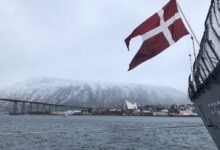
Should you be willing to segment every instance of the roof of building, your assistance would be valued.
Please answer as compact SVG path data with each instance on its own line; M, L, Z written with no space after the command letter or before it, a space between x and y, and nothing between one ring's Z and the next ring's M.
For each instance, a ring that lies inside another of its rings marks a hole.
M137 104L136 103L132 104L132 103L126 100L125 101L125 108L131 110L133 110L137 109Z

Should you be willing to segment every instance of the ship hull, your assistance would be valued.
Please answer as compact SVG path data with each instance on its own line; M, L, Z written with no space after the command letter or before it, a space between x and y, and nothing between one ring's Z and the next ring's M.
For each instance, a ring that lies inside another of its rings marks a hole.
M219 150L220 150L220 5L219 0L212 0L205 23L205 31L202 38L200 45L200 49L195 61L193 65L192 73L189 77L189 86L188 90L189 96L197 108L198 112L201 117L213 140L216 144Z
M218 80L212 80L213 84L209 84L204 90L196 99L193 99L193 104L194 102L196 109L197 107L198 112L202 119L207 129L216 145L217 145L218 149L220 149L220 84L218 81L220 80L220 76L219 74Z

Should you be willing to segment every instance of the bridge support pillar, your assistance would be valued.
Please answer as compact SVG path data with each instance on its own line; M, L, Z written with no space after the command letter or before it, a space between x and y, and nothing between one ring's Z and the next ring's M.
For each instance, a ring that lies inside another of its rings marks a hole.
M25 114L25 102L22 102L21 114Z
M51 112L51 105L47 105L49 106L49 112Z
M54 110L55 112L58 111L58 106L54 106Z
M32 103L30 103L29 106L29 113L32 114Z
M39 113L39 104L36 104L36 113Z
M17 102L13 102L14 104L13 105L13 109L12 113L13 115L17 115Z
M42 109L43 112L46 112L45 107L47 105L43 104Z

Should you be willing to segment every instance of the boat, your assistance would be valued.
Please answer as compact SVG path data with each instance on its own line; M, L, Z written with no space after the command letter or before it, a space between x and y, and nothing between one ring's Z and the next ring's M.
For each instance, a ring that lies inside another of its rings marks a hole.
M189 77L189 81L188 94L191 100L194 104L197 109L199 116L203 119L204 124L218 148L220 150L220 0L212 0L207 17L205 23L205 31L200 44L200 49L193 65L192 72Z
M69 110L64 113L67 115L82 115L82 111L80 110Z
M169 110L167 109L162 109L161 111L153 112L153 116L168 116L169 114Z
M190 110L180 110L180 112L178 113L170 113L169 116L176 117L198 117L198 114L194 112L193 112Z
M153 112L148 110L144 110L136 109L138 110L134 110L132 114L132 115L137 116L153 116Z

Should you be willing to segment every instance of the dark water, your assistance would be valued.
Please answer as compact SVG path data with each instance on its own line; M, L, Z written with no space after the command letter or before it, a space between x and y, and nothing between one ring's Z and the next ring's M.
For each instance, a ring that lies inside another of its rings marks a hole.
M200 118L180 118L158 117L144 117L96 116L70 116L66 117L56 116L18 116L0 115L0 133L6 133L17 132L20 134L0 134L0 150L185 150L217 150L217 149L207 131L204 127L190 128L162 128L169 126L183 126L203 124ZM31 132L41 132L43 133L28 133ZM65 132L58 132L63 131Z

